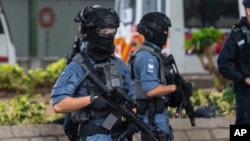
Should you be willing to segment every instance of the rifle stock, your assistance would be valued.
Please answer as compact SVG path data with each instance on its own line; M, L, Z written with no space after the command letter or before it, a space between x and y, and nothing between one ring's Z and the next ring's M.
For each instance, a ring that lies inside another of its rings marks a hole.
M175 101L173 103L173 104L177 104L175 102L179 103L176 106L176 110L175 115L174 113L175 118L179 118L181 114L181 111L184 109L190 120L191 126L195 126L195 123L194 110L190 100L190 98L192 95L192 85L189 83L185 82L185 81L181 76L179 73L178 69L173 56L171 53L167 58L164 59L165 66L170 67L168 71L169 72L171 72L174 78L174 82L178 87L178 93L174 93L173 96Z

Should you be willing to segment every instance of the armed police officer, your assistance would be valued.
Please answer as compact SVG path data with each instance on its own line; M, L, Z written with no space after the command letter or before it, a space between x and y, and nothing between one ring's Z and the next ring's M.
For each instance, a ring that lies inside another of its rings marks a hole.
M67 61L67 64L69 64L73 59L77 53L80 53L86 49L88 43L87 41L86 32L85 34L83 23L84 19L83 15L84 9L85 8L80 9L76 16L75 15L74 21L77 25L77 28L79 32L75 37L73 45L66 57ZM76 141L77 135L77 131L78 123L74 123L72 120L71 116L71 112L68 112L64 118L63 125L64 126L64 130L70 141ZM99 6L100 5L95 5L95 7Z
M249 105L250 97L250 56L249 58L250 52L250 0L243 0L243 5L245 9L246 16L241 18L239 23L234 25L233 26L231 31L224 43L221 53L220 53L217 61L219 70L222 75L233 82L233 84L236 100L236 119L235 124L250 124L250 103Z
M111 141L116 139L126 128L126 124L123 124L124 119L120 119L108 122L115 122L114 126L110 129L105 128L104 123L109 117L117 113L110 107L108 102L103 96L103 91L100 90L99 86L92 81L88 75L91 69L88 70L83 68L80 60L84 63L89 62L95 73L94 73L101 81L101 82L109 87L121 87L131 99L134 95L134 89L132 85L131 77L125 63L120 59L114 56L114 48L113 41L120 21L117 13L113 9L107 8L103 8L99 6L91 6L84 9L82 13L82 24L84 27L84 33L86 33L88 45L87 44L86 50L81 53L76 55L73 59L65 68L55 83L51 93L53 108L56 113L60 113L71 112L73 121L79 123L77 137L77 141Z
M143 35L145 39L144 43L140 46L138 50L132 53L130 57L129 63L133 81L135 86L136 92L136 98L138 102L138 112L143 118L145 122L149 124L156 133L159 141L167 141L171 140L171 131L169 123L168 111L165 104L168 99L168 95L177 90L176 85L168 85L163 74L163 65L158 56L161 56L162 47L166 44L169 28L171 24L170 20L165 14L157 12L151 12L144 15L140 21L138 25L138 32ZM142 141L150 141L151 139L146 137L146 135L142 133L141 135Z
M83 19L84 21L83 16L84 8L79 11L74 19L74 23L75 22L77 23L77 27L80 34L76 35L75 38L73 46L70 53L68 54L67 55L67 63L68 65L70 61L71 62L73 58L76 54L77 53L78 53L82 51L86 48L87 44L88 44L85 31L84 30ZM100 5L94 5L98 7Z

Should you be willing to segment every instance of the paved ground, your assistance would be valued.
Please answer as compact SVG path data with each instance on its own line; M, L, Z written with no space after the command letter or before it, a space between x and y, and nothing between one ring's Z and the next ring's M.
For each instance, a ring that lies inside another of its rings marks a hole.
M189 119L171 119L170 122L174 130L174 134L175 138L174 141L229 141L229 130L230 124L234 123L234 117L218 117L216 118L202 118L196 119L196 126L192 127L189 122ZM45 124L41 125L37 125L15 126L0 126L0 141L68 141L68 140L64 133L61 125L51 124ZM140 141L140 136L134 136L134 141Z

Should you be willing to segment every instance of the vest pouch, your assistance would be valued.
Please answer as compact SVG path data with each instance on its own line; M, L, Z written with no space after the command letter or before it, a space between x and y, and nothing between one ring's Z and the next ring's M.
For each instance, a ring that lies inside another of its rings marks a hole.
M136 92L136 99L140 100L143 99L148 99L147 95L143 92L142 87L140 81L140 80L135 79L134 81L134 85Z
M85 122L89 120L89 116L86 111L85 109L80 109L82 110L79 110L71 112L72 116L72 121L75 122L79 122L77 123L81 122Z
M137 102L138 104L138 108L137 106L138 113L142 115L145 114L146 111L148 107L148 104L147 100L138 100Z
M70 141L77 141L77 136L79 123L76 123L71 120L69 120L65 128L65 133Z
M155 111L156 113L160 113L164 112L165 108L165 100L161 98L157 98L156 101L155 105L156 103L155 108L156 106Z
M91 118L96 117L94 118L99 117L107 116L110 112L111 114L112 109L111 108L106 106L107 107L101 110L92 110L94 109L90 110L90 112Z

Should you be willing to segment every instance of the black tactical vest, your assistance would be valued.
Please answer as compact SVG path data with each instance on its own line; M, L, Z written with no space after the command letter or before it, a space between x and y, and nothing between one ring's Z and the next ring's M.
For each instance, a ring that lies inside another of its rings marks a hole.
M134 84L136 91L136 99L148 99L146 95L143 93L142 86L140 82L141 81L134 78L133 63L133 59L134 59L137 52L141 50L146 50L150 52L152 54L156 56L160 63L159 76L158 75L159 81L162 84L166 84L165 73L166 73L164 68L164 66L165 68L164 63L162 59L163 55L159 52L156 52L154 48L149 47L146 45L142 45L139 49L131 53L129 63L129 68L131 72L131 74Z
M123 88L123 80L119 70L117 61L115 57L114 56L104 63L101 63L93 65L93 66L95 69L95 74L101 81L104 84L110 89L112 89L112 87L119 86L117 87ZM104 116L108 115L111 111L111 108L107 106L100 111L96 111L89 106L87 107L77 111L72 112L72 119L76 122L83 122L89 120L89 118ZM88 79L84 80L87 81L87 85L81 86L87 88L88 95L101 96L101 94L103 91L99 89L99 87L90 80ZM78 53L74 59L75 60L80 64L83 63L83 59L80 53L79 54Z

